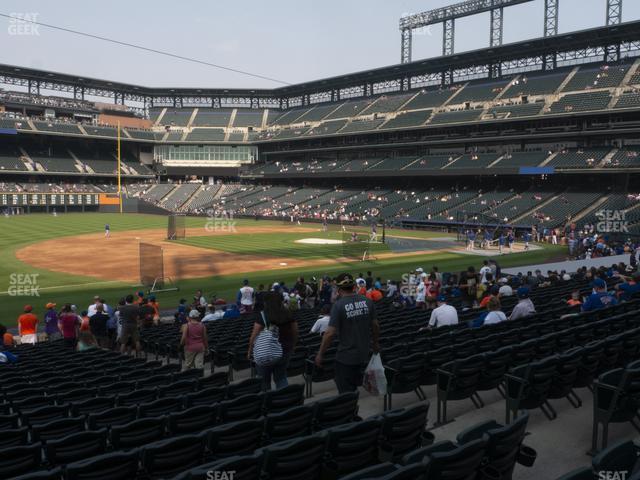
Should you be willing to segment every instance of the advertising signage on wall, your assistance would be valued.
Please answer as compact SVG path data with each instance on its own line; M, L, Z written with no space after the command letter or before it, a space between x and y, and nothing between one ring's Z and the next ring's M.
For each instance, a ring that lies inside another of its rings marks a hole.
M99 194L95 193L0 193L0 206L79 206L95 206L99 205Z

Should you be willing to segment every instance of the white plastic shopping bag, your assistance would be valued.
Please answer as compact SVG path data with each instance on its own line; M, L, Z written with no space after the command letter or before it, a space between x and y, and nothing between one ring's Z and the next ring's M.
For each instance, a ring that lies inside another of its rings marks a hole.
M387 385L385 373L380 354L372 354L372 356L365 371L363 385L364 389L374 396L385 395L387 391Z

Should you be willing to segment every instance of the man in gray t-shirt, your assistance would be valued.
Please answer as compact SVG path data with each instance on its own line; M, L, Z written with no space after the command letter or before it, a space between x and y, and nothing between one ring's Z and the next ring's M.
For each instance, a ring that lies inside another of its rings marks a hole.
M339 393L343 393L357 390L358 386L362 385L363 373L369 358L370 346L375 353L379 352L378 338L379 334L379 327L376 317L374 303L369 299L354 292L355 283L351 275L346 273L338 276L337 281L339 292L339 298L332 308L328 327L315 360L317 367L322 368L324 353L330 345L336 334L338 338L338 346L335 361L335 380Z

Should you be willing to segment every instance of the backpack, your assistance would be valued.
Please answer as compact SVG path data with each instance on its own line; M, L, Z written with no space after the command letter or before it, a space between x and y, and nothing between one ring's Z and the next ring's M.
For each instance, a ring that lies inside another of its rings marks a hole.
M253 354L254 360L257 366L265 367L270 366L278 362L283 356L283 352L282 347L279 341L279 333L278 328L269 326L269 325L263 311L261 313L265 327L258 335L254 343Z

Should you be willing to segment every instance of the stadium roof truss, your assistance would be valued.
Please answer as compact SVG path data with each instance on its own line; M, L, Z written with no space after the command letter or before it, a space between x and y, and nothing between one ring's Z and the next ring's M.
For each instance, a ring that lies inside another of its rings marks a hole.
M193 107L288 108L376 95L387 92L400 92L430 86L445 86L454 82L481 78L496 79L506 75L524 71L551 70L563 66L591 61L619 61L627 57L637 56L640 52L640 20L534 39L456 54L423 60L271 89L156 88L146 87L8 65L0 65L0 84L22 87L31 94L39 95L42 90L64 92L78 100L84 100L85 96L109 98L116 104L127 105L137 103L145 111L152 107ZM619 0L608 0L612 5Z
M404 16L400 19L399 26L401 33L401 63L409 63L412 59L412 44L413 32L417 30L427 28L431 25L442 23L443 29L442 56L453 55L455 42L455 20L461 18L487 12L490 12L490 24L489 43L490 47L502 46L503 38L503 28L504 8L530 2L534 0L467 0L459 3L419 13ZM554 36L558 34L559 8L559 0L544 0L544 37ZM622 17L622 0L607 0L606 17L606 25L616 25L621 23Z

